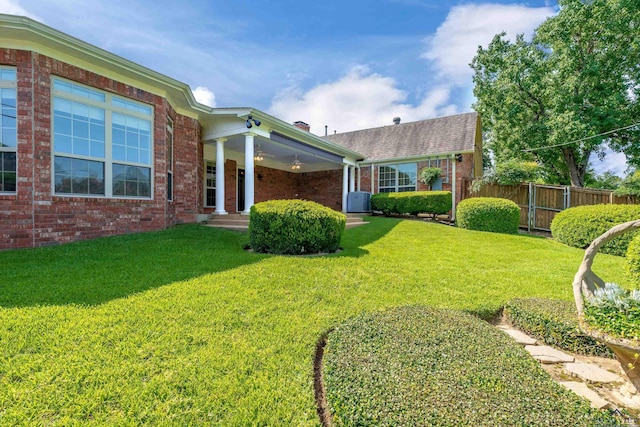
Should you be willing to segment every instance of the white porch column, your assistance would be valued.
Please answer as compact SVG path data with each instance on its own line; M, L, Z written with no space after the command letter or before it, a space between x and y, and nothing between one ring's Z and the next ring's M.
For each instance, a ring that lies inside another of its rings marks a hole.
M349 190L350 192L354 192L355 190L355 173L356 169L355 166L351 166L350 169L350 175Z
M457 185L456 176L456 166L457 160L455 155L453 155L451 160L452 164L451 172L452 172L451 182L452 184L451 189L452 187L452 213L451 217L452 221L455 221L456 217L456 189Z
M216 205L215 214L220 215L227 215L227 211L225 209L225 181L224 166L225 162L224 145L226 138L218 138L216 141L216 184L215 195Z
M254 138L255 134L249 132L244 134L245 136L245 208L242 214L249 214L251 208L254 204Z
M346 213L347 211L347 198L348 190L349 178L348 180L349 172L349 165L345 164L343 166L343 179L342 200L342 212Z

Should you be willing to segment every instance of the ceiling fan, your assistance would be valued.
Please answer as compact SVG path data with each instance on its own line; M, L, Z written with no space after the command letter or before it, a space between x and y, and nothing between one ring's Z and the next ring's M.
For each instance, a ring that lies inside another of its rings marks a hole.
M258 147L254 154L254 161L259 162L263 161L265 157L274 157L276 156L268 153L267 153L261 149L261 145L258 145Z

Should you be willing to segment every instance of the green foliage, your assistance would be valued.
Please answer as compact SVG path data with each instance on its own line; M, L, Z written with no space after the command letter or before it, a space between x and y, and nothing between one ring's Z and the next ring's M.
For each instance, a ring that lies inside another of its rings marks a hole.
M589 188L607 190L616 190L621 184L622 180L619 176L612 172L608 171L605 172L601 175L597 174L592 170L590 169L585 176L584 186Z
M575 303L562 300L554 300L538 298L527 298L525 299L513 299L506 304L504 313L511 324L546 344L571 352L588 356L615 357L605 344L600 343L593 338L581 332L578 321Z
M567 245L583 249L588 247L592 241L614 226L632 220L640 218L640 205L606 205L600 205L580 206L567 209L555 215L550 227L553 238ZM625 255L630 241L637 232L630 232L614 239L601 247L598 252L621 256Z
M447 191L426 191L422 192L377 193L371 196L371 206L374 211L382 211L385 215L396 214L407 214L416 215L419 213L425 213L435 215L445 214L451 210L452 203L451 192Z
M640 290L630 291L626 290L613 283L606 283L604 288L599 288L594 292L594 296L585 300L584 317L587 324L594 329L608 334L615 337L639 341L640 337Z
M337 251L346 223L346 215L314 202L299 200L273 200L252 205L250 212L249 235L251 249L258 252L277 254L309 254L326 252L331 253Z
M473 62L476 103L473 108L483 117L483 130L487 135L485 147L499 163L511 159L534 161L542 165L551 182L582 187L591 154L604 155L605 143L615 151L625 153L631 165L640 163L640 128L634 127L612 133L608 132L635 124L640 114L640 66L640 36L637 20L640 10L637 0L559 0L559 14L549 18L538 27L530 43L520 34L514 42L509 41L504 32L495 36L487 48L479 48ZM581 143L567 144L578 139ZM585 138L607 133L601 137Z
M553 381L526 351L505 334L486 322L466 313L413 306L356 317L337 327L328 337L324 360L324 377L328 403L336 426L401 426L417 425L440 426L506 426L543 425L568 426L617 425L615 419L607 414L591 408L589 404Z
M640 196L640 171L637 171L632 174L626 177L621 183L619 188L614 191L614 194L621 196Z
M426 305L484 313L496 313L509 299L530 296L571 300L570 282L584 254L552 240L519 235L479 233L433 223L368 216L369 224L344 231L341 253L322 257L281 257L243 251L248 234L195 225L181 225L161 232L136 234L43 248L0 252L0 425L113 426L318 426L311 381L312 357L319 336L353 316L405 305ZM597 264L599 276L622 283L624 279L624 258L599 254ZM546 392L531 392L531 400L554 397ZM470 393L477 383L469 380Z
M423 167L419 172L419 180L424 184L429 186L429 188L439 179L442 173L442 169L435 167Z
M629 244L626 254L626 269L629 276L632 282L636 288L640 288L640 233L633 238Z
M493 180L500 185L517 185L523 183L536 181L539 176L539 167L537 163L533 162L525 162L513 159L497 163Z
M471 230L494 232L501 233L514 234L518 234L520 215L520 210L517 204L510 200L498 198L480 197L466 199L460 202L457 207L456 214L456 222L459 227Z

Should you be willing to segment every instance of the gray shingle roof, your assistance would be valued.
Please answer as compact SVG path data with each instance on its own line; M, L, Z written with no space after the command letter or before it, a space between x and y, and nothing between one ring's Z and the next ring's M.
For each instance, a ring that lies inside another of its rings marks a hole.
M424 156L434 156L439 154L473 152L478 121L476 112L468 113L426 120L355 131L325 136L325 138L348 149L364 154L371 161Z

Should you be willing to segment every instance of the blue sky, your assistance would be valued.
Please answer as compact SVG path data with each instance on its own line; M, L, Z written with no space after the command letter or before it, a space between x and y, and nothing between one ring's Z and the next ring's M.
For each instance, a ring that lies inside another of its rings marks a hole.
M126 0L95 1L85 0L0 0L0 12L29 16L66 33L189 84L200 102L219 107L251 106L288 121L302 120L310 124L312 132L323 136L326 124L330 133L391 124L393 117L400 116L404 122L470 111L473 100L470 63L479 45L486 46L494 35L504 30L512 37L519 32L529 36L542 21L557 12L556 0L512 1L508 0L474 1L382 0L269 1L265 0L206 1ZM624 158L612 154L596 165L599 170L624 171Z

